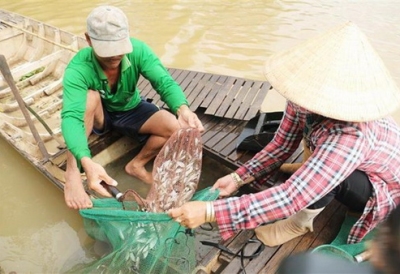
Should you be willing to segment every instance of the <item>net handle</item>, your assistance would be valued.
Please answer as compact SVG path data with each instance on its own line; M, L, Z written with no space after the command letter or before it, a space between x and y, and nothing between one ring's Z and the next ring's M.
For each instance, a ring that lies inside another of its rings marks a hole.
M120 202L121 202L123 194L117 187L109 185L105 181L101 181L100 184L116 199Z

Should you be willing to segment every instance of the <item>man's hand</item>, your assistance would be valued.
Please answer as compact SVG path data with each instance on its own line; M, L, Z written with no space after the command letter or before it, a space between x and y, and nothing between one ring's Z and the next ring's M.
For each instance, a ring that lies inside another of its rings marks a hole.
M108 184L113 186L117 186L117 182L108 175L103 167L88 157L85 157L81 159L81 163L86 174L88 187L102 196L107 197L111 197L111 194L101 185L101 181L105 181Z
M195 113L191 111L187 105L181 105L177 111L178 121L181 127L186 127L197 128L200 132L204 132L204 128L201 122Z

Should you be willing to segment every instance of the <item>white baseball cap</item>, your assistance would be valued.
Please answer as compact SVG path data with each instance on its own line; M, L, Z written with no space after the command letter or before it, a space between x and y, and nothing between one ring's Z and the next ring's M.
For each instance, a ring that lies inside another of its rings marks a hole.
M87 31L91 41L93 49L98 56L103 57L108 57L122 55L132 52L132 46L129 33L129 26L127 18L123 11L117 7L109 6L99 6L92 11L87 18Z

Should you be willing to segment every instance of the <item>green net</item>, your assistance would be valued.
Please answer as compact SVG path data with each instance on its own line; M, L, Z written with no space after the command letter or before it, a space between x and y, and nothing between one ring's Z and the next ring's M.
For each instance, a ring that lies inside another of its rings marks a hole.
M98 260L89 264L76 266L68 272L79 273L183 273L191 273L196 266L195 236L193 231L185 228L173 220L165 213L125 210L123 204L111 198L93 200L94 205L92 209L84 209L79 212L83 216L85 229L88 235L98 240L109 243L112 247L112 251ZM198 201L208 201L215 200L220 192L207 188L196 192L192 199ZM131 201L128 203L136 203Z
M354 262L355 262L356 258L354 257L366 251L366 242L372 239L375 233L375 230L373 230L367 234L361 242L353 244L347 244L347 238L349 234L352 227L359 218L347 215L336 238L329 244L322 245L315 248L312 252L315 253L322 253L333 256L338 257Z
M219 193L208 188L196 192L201 172L202 156L201 134L196 128L181 128L172 134L158 154L154 162L152 174L153 182L146 198L142 198L134 189L128 189L119 199L95 199L92 208L79 210L84 219L84 226L87 234L93 238L110 244L112 251L98 260L89 264L76 267L69 272L90 273L190 273L196 267L196 258L194 232L182 226L170 218L167 213L169 209L180 206L189 200L204 201L216 200Z

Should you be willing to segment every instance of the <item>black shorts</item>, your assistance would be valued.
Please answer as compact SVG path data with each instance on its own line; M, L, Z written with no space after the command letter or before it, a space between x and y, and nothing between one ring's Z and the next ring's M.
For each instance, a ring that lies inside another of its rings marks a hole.
M98 135L101 135L111 130L114 130L124 135L131 137L135 139L141 143L145 142L149 136L148 134L139 134L138 132L145 122L155 113L160 110L159 107L142 99L140 103L133 109L126 111L110 112L106 110L103 105L104 119L104 126L103 130L93 129L93 132Z

